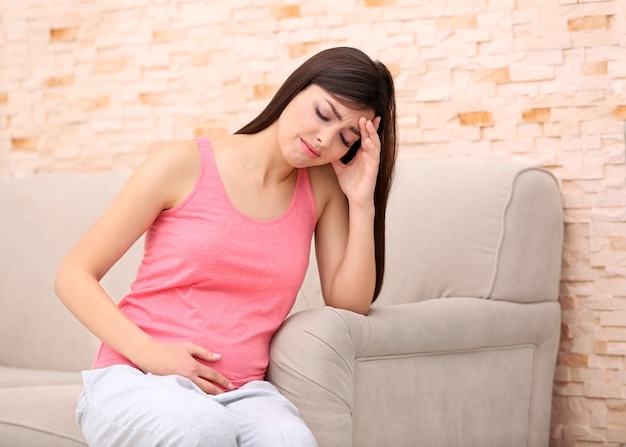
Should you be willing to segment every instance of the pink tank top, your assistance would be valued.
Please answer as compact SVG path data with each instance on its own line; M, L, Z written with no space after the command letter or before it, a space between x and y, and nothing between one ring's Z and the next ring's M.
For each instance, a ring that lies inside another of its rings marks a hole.
M269 360L269 346L271 339L292 307L308 266L311 241L316 222L316 208L307 170L299 169L294 193L288 210L275 220L255 220L239 212L231 202L223 186L208 138L199 138L200 164L198 179L193 192L177 207L162 212L147 232L144 257L130 293L119 302L120 310L152 337L164 341L189 341L223 355L220 360L208 365L225 375L237 388L251 380L263 380ZM135 365L105 344L101 344L93 364L94 369L117 364Z

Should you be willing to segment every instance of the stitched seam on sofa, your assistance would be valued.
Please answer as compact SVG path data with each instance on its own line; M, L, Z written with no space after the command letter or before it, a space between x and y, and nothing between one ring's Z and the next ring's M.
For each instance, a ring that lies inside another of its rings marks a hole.
M33 425L16 422L4 419L0 419L0 424L8 425L18 427L24 428L30 430L48 434L64 439L75 441L84 445L88 445L85 441L79 438L61 433L53 430L33 426Z
M287 369L296 375L326 391L330 394L334 396L341 401L350 409L350 413L352 414L352 408L350 404L344 399L328 388L324 386L320 383L311 379L305 375L296 370L290 366L283 362L280 362L281 367ZM271 362L275 364L277 362Z
M529 436L527 438L527 446L530 447L532 446L532 438L533 428L532 419L533 421L532 414L534 413L535 395L536 382L537 372L537 361L538 349L535 348L533 358L533 369L532 380L530 386L530 397L529 408L528 421L527 423Z
M347 320L342 313L337 310L337 309L330 307L329 309L342 319L345 325L349 335L352 342L353 348L354 346L354 337L352 333L350 325Z
M514 177L513 177L509 186L508 196L505 205L502 209L500 217L500 226L501 230L497 244L493 260L492 275L486 290L482 298L485 299L490 299L493 292L498 273L498 268L500 260L502 248L503 246L506 233L505 223L507 214L510 206L513 200L515 185L521 174L531 171L538 171L538 169L534 167L529 167L518 171Z
M366 356L355 358L355 362L363 362L380 360L402 358L425 357L456 354L483 352L508 351L521 348L531 348L533 351L533 357L535 360L537 353L538 345L530 343L525 343L523 344L518 344L490 347L485 347L466 349L460 349L440 351L407 353L371 356ZM536 363L533 360L533 369Z
M335 348L315 334L307 330L303 332L311 336L319 341L323 344L330 348L338 357L342 359L345 366L351 369L353 368L351 366Z

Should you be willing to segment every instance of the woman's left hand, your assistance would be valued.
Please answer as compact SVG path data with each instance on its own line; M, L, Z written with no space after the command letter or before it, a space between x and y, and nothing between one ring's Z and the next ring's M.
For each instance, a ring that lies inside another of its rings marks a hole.
M373 121L369 121L365 117L361 117L359 123L361 138L361 146L352 161L345 165L341 160L331 163L334 169L338 179L340 187L348 199L351 206L371 206L373 203L373 197L377 179L380 157L381 143L377 131L380 121L380 117L376 117Z

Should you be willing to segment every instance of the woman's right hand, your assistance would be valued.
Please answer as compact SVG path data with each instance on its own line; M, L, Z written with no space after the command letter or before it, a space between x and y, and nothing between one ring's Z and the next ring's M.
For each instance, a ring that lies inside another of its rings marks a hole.
M189 342L170 343L151 340L148 346L144 347L141 354L135 359L135 363L143 372L158 375L178 375L188 378L205 392L212 395L220 394L234 388L230 381L218 372L198 360L212 363L221 360L221 355Z
M176 375L186 377L201 388L206 394L218 394L235 389L227 378L198 360L212 363L219 361L222 356L205 348L189 342L175 343L168 343L152 340L149 346L144 348L135 363L143 372L161 376L170 375Z

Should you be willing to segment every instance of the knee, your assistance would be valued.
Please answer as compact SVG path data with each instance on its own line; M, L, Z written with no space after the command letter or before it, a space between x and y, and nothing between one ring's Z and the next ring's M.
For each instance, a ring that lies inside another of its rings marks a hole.
M302 420L294 418L292 421L276 421L276 423L266 424L259 431L260 436L264 441L264 445L271 445L275 447L317 447L317 443L312 433Z
M314 436L310 430L303 421L299 421L302 422L291 427L291 431L283 436L284 440L284 446L317 447L317 443Z

